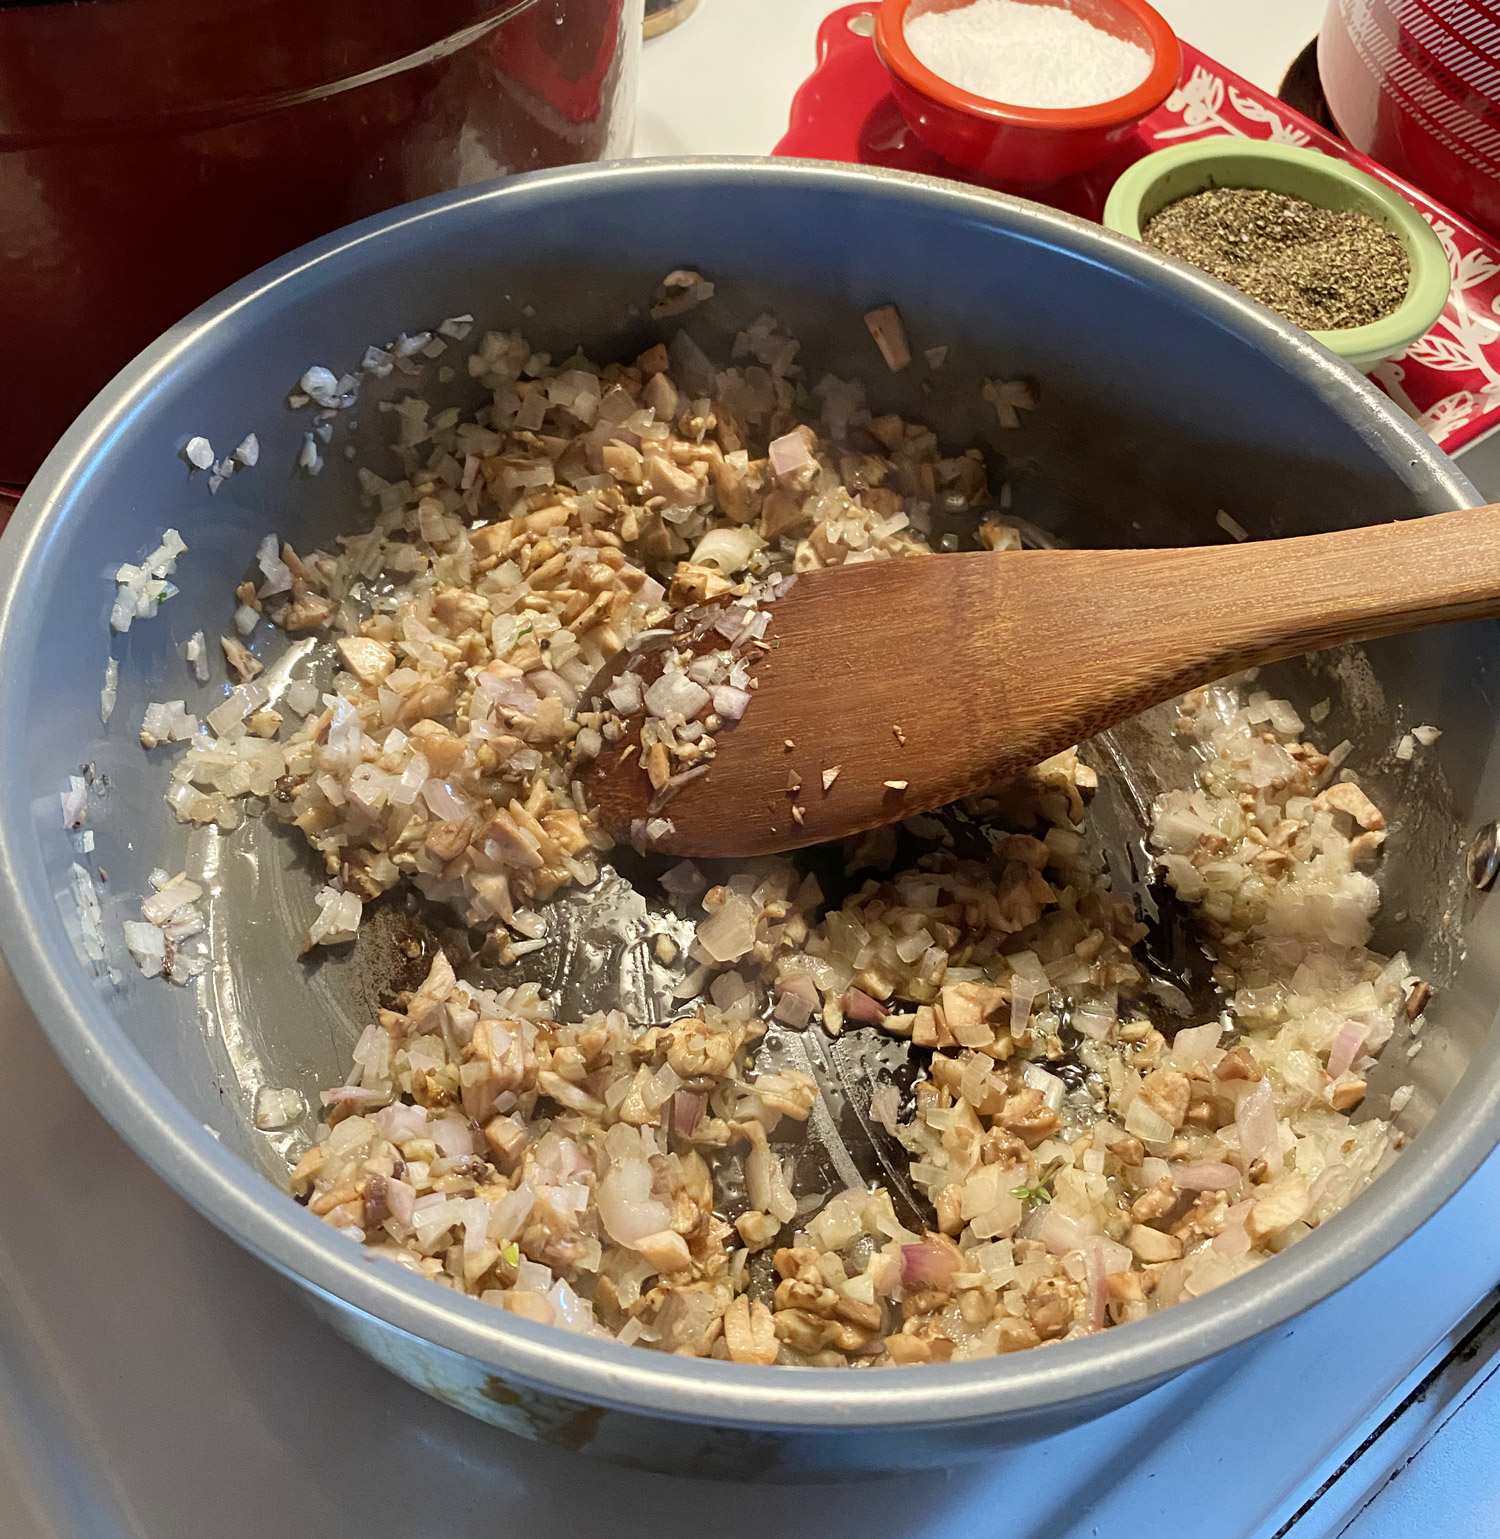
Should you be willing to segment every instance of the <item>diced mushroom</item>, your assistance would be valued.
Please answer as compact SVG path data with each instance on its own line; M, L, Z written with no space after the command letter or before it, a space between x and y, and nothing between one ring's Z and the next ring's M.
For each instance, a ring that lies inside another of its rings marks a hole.
M1148 1073L1142 1083L1140 1093L1145 1102L1175 1129L1180 1128L1186 1119L1191 1097L1191 1085L1186 1075L1173 1070L1157 1069Z
M1255 1244L1282 1231L1302 1218L1308 1210L1308 1187L1305 1179L1298 1171L1292 1171L1264 1188L1245 1219L1245 1229Z
M295 585L293 601L280 611L276 618L284 630L293 632L323 628L332 616L334 606L332 601L321 595L305 592L297 595Z
M220 643L227 661L243 682L248 682L263 671L263 665L237 637L221 636Z
M732 1361L767 1365L774 1364L778 1351L775 1323L771 1311L761 1302L741 1294L732 1301L725 1313L723 1326L725 1345Z
M634 1243L634 1247L645 1260L664 1274L671 1274L688 1270L692 1267L692 1258L686 1242L682 1236L673 1231L666 1230L639 1238Z
M867 312L863 318L889 369L894 373L904 369L911 361L911 354L903 322L896 305L888 304Z
M366 685L378 686L395 667L396 659L390 647L380 641L358 636L341 638L337 644L337 649L346 669Z
M1147 1264L1178 1259L1182 1254L1182 1243L1174 1237L1144 1225L1136 1224L1126 1234L1125 1243L1138 1260Z
M1333 809L1349 814L1363 830L1381 830L1385 828L1385 817L1360 787L1348 782L1339 782L1327 788L1314 799L1313 807L1323 810Z

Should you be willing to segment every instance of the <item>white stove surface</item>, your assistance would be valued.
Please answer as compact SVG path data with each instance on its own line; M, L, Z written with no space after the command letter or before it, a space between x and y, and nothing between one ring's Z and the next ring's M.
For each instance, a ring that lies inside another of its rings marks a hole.
M127 1150L64 1074L11 981L0 967L0 1128L15 1177L0 1185L0 1539L262 1539L269 1534L337 1539L464 1539L504 1535L778 1539L783 1534L938 1539L1111 1539L1180 1532L1218 1539L1372 1539L1464 1529L1474 1539L1499 1533L1497 1315L1500 1311L1500 1155L1418 1234L1379 1267L1287 1328L1195 1370L1090 1426L954 1470L837 1485L735 1487L621 1471L483 1427L395 1380L315 1322L288 1284L219 1235ZM811 68L815 26L833 6L825 0L705 0L692 20L646 47L638 153L765 153L781 135L792 93ZM1319 23L1319 0L1156 0L1183 36L1270 89Z

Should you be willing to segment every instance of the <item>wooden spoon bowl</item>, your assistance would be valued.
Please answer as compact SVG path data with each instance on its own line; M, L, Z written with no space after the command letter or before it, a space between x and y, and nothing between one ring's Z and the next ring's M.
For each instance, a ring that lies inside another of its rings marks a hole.
M1428 625L1500 615L1500 504L1422 518L1292 539L1202 548L977 552L873 562L805 573L772 608L770 647L755 672L756 694L738 725L720 733L708 772L685 786L660 814L671 826L650 844L662 852L703 857L749 856L801 847L886 824L969 795L1164 700L1248 666ZM598 758L585 785L607 831L627 841L645 817L652 790L634 758L621 759L633 731Z

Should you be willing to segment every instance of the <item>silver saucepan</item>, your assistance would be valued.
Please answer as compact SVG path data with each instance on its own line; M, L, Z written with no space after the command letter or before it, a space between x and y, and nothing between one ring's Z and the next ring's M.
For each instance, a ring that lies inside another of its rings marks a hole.
M343 1077L352 1039L385 981L367 954L305 967L295 956L315 888L302 852L255 822L193 854L213 871L212 967L188 990L135 974L118 933L156 866L180 870L191 840L163 802L164 774L135 741L145 702L184 695L201 711L225 685L195 685L178 649L196 629L219 635L258 541L273 528L305 549L362 520L355 464L378 455L390 422L366 399L352 435L341 425L317 479L296 470L304 423L284 398L309 364L355 367L367 346L463 312L562 355L582 340L596 357L630 356L657 336L646 312L654 285L673 267L696 266L716 283L714 346L767 309L800 338L810 368L865 378L874 408L909 411L957 445L987 442L1008 459L1016 514L1072 545L1222 540L1221 508L1263 537L1421 514L1478 502L1465 479L1372 387L1305 335L1219 284L1087 223L1026 203L919 177L794 162L683 160L548 172L436 197L351 226L260 271L179 323L113 381L56 446L0 543L0 944L55 1049L103 1114L167 1181L249 1251L298 1282L331 1325L407 1380L493 1424L640 1466L744 1477L936 1465L1085 1420L1299 1313L1381 1259L1448 1199L1500 1137L1500 1078L1492 1022L1500 995L1500 935L1461 875L1464 840L1500 806L1494 704L1500 633L1490 622L1394 639L1355 655L1288 666L1279 689L1328 695L1396 819L1384 865L1386 948L1404 947L1441 988L1425 1053L1408 1063L1399 1037L1370 1085L1373 1106L1409 1071L1418 1085L1400 1120L1413 1142L1371 1191L1265 1268L1138 1324L992 1361L872 1372L762 1368L680 1358L569 1335L453 1294L361 1251L288 1198L281 1155L249 1114L255 1085L298 1085L308 1096ZM114 642L120 701L107 728L99 714L116 567L153 547L167 525L186 537L177 597ZM70 882L79 851L59 818L59 789L92 765L92 866L102 886L107 959L85 956ZM949 364L921 390L918 369L889 375L872 348L862 313L894 299L919 345L950 344ZM261 461L211 494L178 454L193 434L226 452L253 430ZM980 391L986 375L1037 380L1042 401L1022 432L1001 436ZM1446 729L1438 746L1406 765L1383 755L1395 732L1422 721ZM427 375L430 399L466 399L463 367L448 383Z

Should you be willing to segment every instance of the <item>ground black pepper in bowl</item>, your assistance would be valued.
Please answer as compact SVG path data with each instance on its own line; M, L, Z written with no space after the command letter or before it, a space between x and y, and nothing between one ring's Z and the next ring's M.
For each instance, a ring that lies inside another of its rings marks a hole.
M1164 207L1146 224L1142 236L1147 244L1196 266L1231 285L1296 324L1310 330L1336 330L1370 324L1393 312L1406 297L1410 278L1409 261L1400 239L1368 214L1354 210L1330 210L1296 197L1261 189L1217 188L1190 195Z

